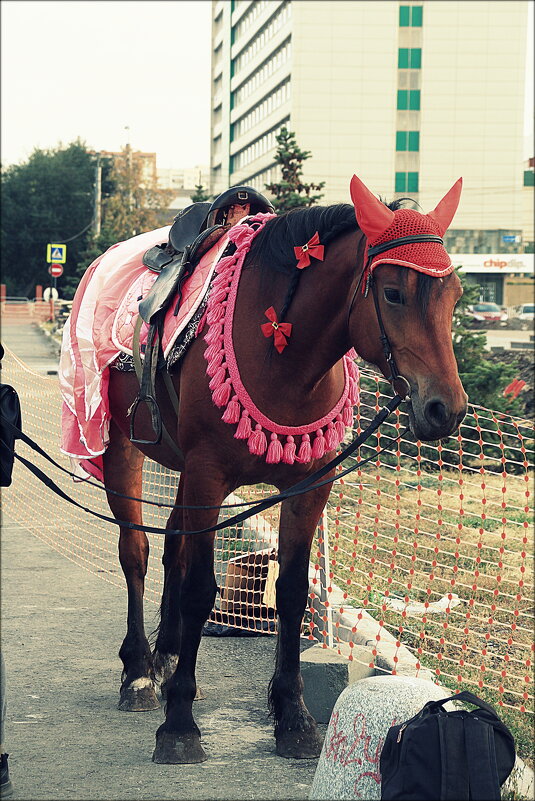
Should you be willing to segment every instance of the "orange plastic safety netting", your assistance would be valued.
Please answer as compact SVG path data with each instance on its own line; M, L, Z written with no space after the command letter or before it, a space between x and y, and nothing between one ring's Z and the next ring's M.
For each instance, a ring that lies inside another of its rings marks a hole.
M335 648L352 659L357 645L368 645L375 669L402 672L409 656L415 673L430 671L434 678L454 689L471 688L495 703L522 713L532 711L533 595L533 429L531 423L472 405L457 437L433 446L397 438L407 421L399 410L344 466L374 455L371 462L335 483L314 542L310 570L310 597L303 628L304 635ZM221 530L216 539L216 578L220 591L211 622L267 632L275 630L274 591L276 565L278 506L261 516L256 516L237 527ZM125 587L117 556L117 528L78 511L42 486L22 465L16 464L12 486L3 492L4 520L13 519L66 557L121 588ZM66 468L70 465L58 451L60 397L57 376L46 376L32 370L8 348L2 364L2 382L14 385L21 399L24 431ZM144 519L148 525L164 526L176 493L177 476L146 459L142 496L159 504L145 507ZM76 483L19 442L16 451L33 461L78 502L101 513L110 514L103 491L84 483ZM356 430L363 428L385 401L388 383L365 369ZM162 589L162 536L151 535L151 552L146 584L146 600L158 605ZM226 499L230 503L267 494L270 488L254 486Z

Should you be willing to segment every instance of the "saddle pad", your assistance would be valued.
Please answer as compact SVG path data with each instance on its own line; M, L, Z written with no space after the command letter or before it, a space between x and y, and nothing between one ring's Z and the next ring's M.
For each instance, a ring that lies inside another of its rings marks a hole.
M224 234L213 247L205 253L195 268L193 273L183 284L181 301L177 316L174 312L176 299L170 305L165 316L162 339L162 348L166 359L179 334L185 329L200 305L209 286L216 264L228 241L228 237ZM155 273L145 268L133 280L118 308L111 331L111 340L118 350L131 356L133 355L133 334L138 315L139 302L146 296L157 278ZM149 327L144 321L140 331L140 344L146 344Z
M125 348L130 355L134 320L127 321L130 312L137 318L137 302L125 298L137 298L135 291L146 292L156 277L141 262L146 249L168 240L170 225L159 229L142 234L112 246L88 267L75 294L71 313L64 327L58 375L62 399L62 416L60 450L70 457L73 471L83 480L90 474L102 479L101 456L105 451L109 441L110 414L108 392L110 366ZM202 301L203 289L208 287L212 268L227 242L225 235L203 257L197 266L202 269L194 282L195 271L191 277L191 293L180 317L173 319L170 331L166 333L164 341L167 352L179 332L178 325L185 325ZM119 320L119 310L124 308L124 316ZM117 329L116 338L111 334Z

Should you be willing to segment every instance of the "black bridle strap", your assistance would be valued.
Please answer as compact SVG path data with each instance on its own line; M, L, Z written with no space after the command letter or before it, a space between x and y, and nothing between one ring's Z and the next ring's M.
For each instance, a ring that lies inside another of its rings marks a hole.
M411 235L394 239L368 248L368 261L367 268L369 265L370 258L397 247L400 247L409 244L432 242L443 245L444 241L441 237L433 235L425 235Z
M336 476L330 476L321 482L321 480L366 441L395 409L399 406L403 399L397 394L382 408L366 429L347 446L343 451L314 473L286 490L254 503L249 509L212 526L200 530L192 531L162 528L137 524L103 515L77 502L59 487L55 482L36 466L18 454L14 453L15 457L25 465L39 480L60 497L79 508L100 519L129 529L147 532L181 536L214 532L240 523L280 502L316 489L335 480L353 471L369 461L377 458L377 453L355 465L351 465ZM2 423L17 436L32 447L35 443L3 417ZM215 507L195 507L199 509L210 509ZM39 453L43 451L37 446ZM402 436L403 432L394 442Z

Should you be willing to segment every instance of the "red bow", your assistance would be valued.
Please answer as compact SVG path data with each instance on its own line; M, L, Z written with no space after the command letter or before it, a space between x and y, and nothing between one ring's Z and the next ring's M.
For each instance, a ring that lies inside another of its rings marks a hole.
M278 352L281 353L288 343L287 339L291 336L292 324L288 323L279 323L277 317L274 307L271 307L265 311L265 316L272 322L261 324L261 328L264 335L266 337L274 336L274 345Z
M312 238L303 246L294 247L294 251L295 255L298 260L297 269L302 269L306 267L310 264L310 258L313 257L321 261L324 259L324 246L320 244L319 233L316 231Z

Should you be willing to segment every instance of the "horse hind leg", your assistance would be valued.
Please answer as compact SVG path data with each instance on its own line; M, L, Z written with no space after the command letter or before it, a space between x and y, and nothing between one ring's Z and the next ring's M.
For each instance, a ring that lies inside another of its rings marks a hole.
M123 711L149 711L160 707L154 688L154 673L150 649L144 628L143 598L149 551L148 539L144 532L120 526L119 543L119 559L126 580L128 600L127 613L127 632L118 654L123 664L122 680L118 708ZM112 421L110 432L110 442L103 458L105 488L133 497L141 498L142 486L142 469L144 456L127 438ZM108 493L108 503L116 518L142 524L142 512L140 503Z

